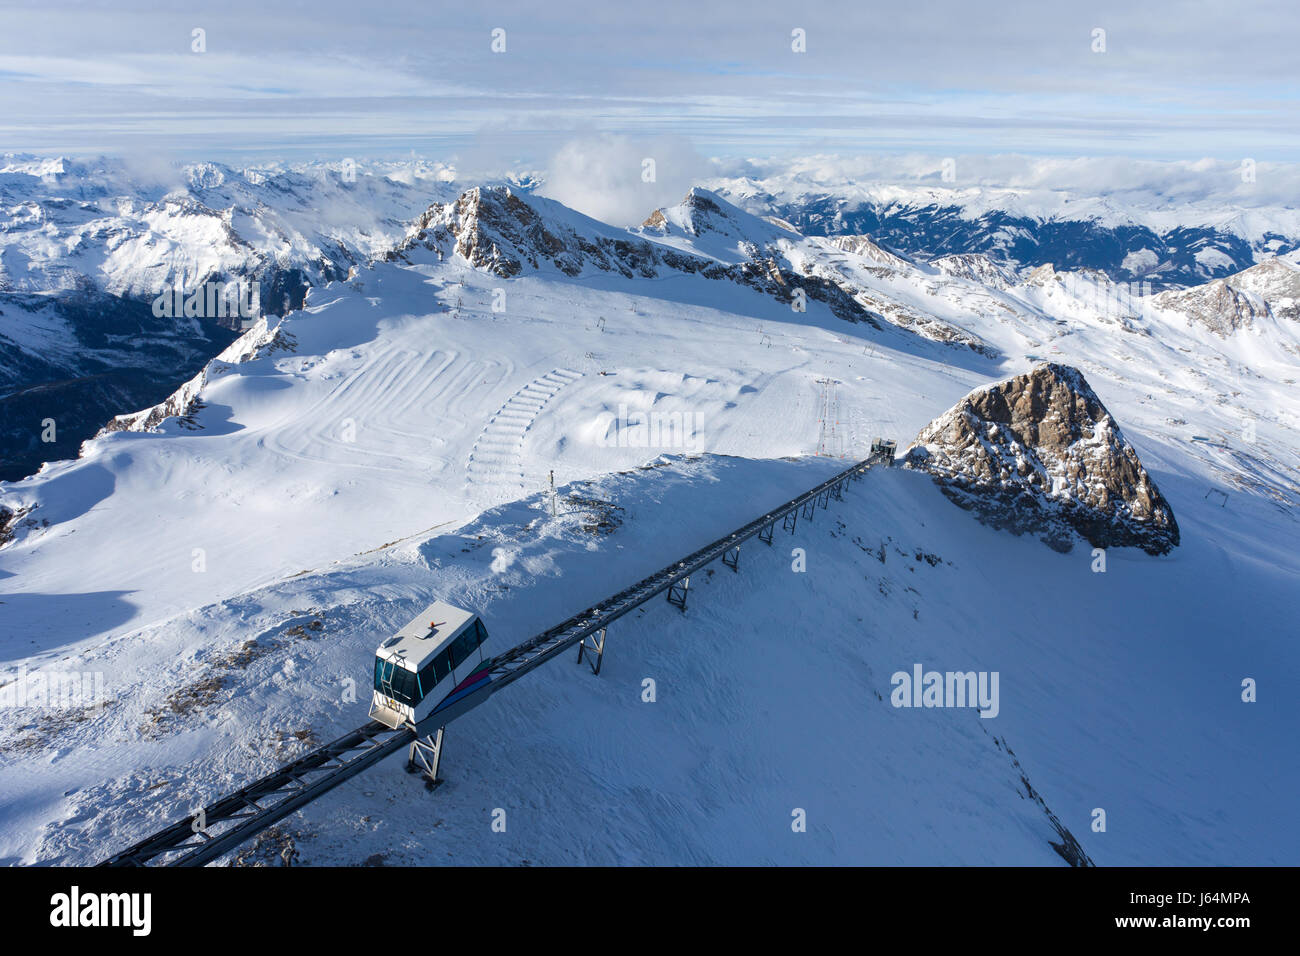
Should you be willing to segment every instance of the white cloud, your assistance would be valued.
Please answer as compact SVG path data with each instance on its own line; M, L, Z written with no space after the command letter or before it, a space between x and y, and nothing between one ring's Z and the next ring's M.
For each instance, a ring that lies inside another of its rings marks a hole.
M656 208L677 202L710 171L708 164L684 138L668 135L650 138L635 138L597 133L573 139L560 148L549 162L544 185L538 192L596 219L618 225L639 224Z
M801 155L820 150L992 152L1289 158L1300 148L1300 119L1292 92L1299 7L1283 0L1253 0L1246 12L1231 4L1106 0L1087 6L1006 0L994 8L961 0L894 4L885 18L868 6L808 0L800 5L754 0L739 15L733 5L666 0L642 6L551 5L512 0L432 11L426 0L395 0L360 10L349 0L315 0L308 10L256 0L227 0L197 12L141 0L91 6L75 0L47 0L6 11L0 37L0 136L9 150L86 152L142 141L222 159L250 149L268 154L395 155L414 149L446 155L473 147L478 129L500 128L501 149L476 163L539 161L555 149L556 132L589 128L635 140L678 134L712 155ZM208 53L190 53L191 29L206 28ZM507 29L508 51L491 53L490 30ZM807 29L807 53L790 50L790 29ZM1092 53L1092 29L1107 29L1107 52Z
M1013 210L1021 201L1043 213L1085 215L1091 211L1069 207L1091 197L1112 197L1126 204L1149 207L1211 204L1243 210L1260 207L1292 206L1300 190L1300 164L1254 161L1247 176L1247 159L1143 160L1112 156L1046 157L1017 154L969 154L943 155L877 153L848 156L825 154L794 158L782 157L718 161L715 176L756 179L763 189L786 195L820 191L855 191L889 184L930 187L939 199L984 190L988 201ZM944 161L951 162L952 181L943 180Z

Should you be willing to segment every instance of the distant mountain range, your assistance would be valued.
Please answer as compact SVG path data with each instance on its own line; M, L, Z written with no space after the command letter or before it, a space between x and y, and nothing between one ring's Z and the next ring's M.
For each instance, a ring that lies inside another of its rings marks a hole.
M278 314L301 307L308 289L348 275L349 270L398 243L414 218L449 187L442 166L418 163L357 168L349 164L241 169L211 163L143 171L114 160L80 161L0 157L0 474L0 480L16 480L35 471L43 461L75 456L77 447L115 415L158 404L236 338L241 322L223 314L171 318L151 308L160 293L181 288L187 295L209 283L235 283L254 288L262 310ZM54 442L43 422L55 421Z
M1016 269L1030 269L1050 263L1059 271L1098 270L1117 282L1146 282L1156 291L1179 286L1195 285L1238 272L1272 256L1288 256L1300 249L1300 210L1288 209L1243 212L1230 208L1126 207L1116 201L1092 197L1030 197L1016 190L942 189L931 187L863 187L819 189L748 179L718 179L707 183L722 196L756 214L776 216L806 235L831 236L867 234L891 250L926 259L953 254L980 253Z
M155 308L160 293L181 290L169 303L215 282L255 287L262 313L279 314L304 307L309 289L347 278L370 261L407 254L416 243L446 256L454 253L505 278L545 266L571 275L590 269L646 278L695 274L749 287L787 303L799 294L824 303L840 318L993 356L994 351L951 309L936 309L929 298L940 283L1001 293L1018 286L1049 291L1067 283L1086 306L1115 301L1114 283L1135 283L1148 305L1180 312L1221 335L1268 318L1295 319L1300 219L1289 208L1237 217L1196 210L1197 225L1178 225L1169 210L1125 209L1101 200L1029 197L1012 191L861 186L811 189L805 184L734 179L712 181L630 230L598 222L534 193L543 181L532 175L481 189L455 181L453 170L434 163L332 164L239 168L209 163L143 172L117 161L4 157L0 170L0 480L20 480L46 461L69 457L112 418L157 406L233 341L243 326L236 316ZM881 277L902 276L926 296L902 295Z

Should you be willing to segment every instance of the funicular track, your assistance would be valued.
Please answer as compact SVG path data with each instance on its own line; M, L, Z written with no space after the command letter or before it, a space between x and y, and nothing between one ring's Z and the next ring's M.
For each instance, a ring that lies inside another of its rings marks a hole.
M800 518L807 520L842 496L848 482L859 479L869 468L893 461L893 443L875 443L871 455L802 494L621 591L487 661L462 682L418 725L392 729L374 720L301 757L104 861L100 866L138 866L156 863L175 866L201 866L227 853L251 837L403 747L433 752L433 765L425 764L431 782L435 782L445 726L538 666L577 644L579 663L589 654L593 672L599 675L607 626L665 591L671 604L685 611L691 575L717 559L738 572L741 544L756 537L770 546L778 521L784 530L793 532ZM436 732L436 743L427 745L421 740Z

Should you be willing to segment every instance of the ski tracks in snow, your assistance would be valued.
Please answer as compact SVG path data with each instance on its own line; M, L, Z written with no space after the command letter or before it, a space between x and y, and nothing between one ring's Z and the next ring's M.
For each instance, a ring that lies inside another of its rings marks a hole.
M287 457L311 463L359 462L369 469L409 474L413 463L439 472L449 464L446 457L437 453L448 444L447 436L467 428L475 401L503 380L510 369L509 363L465 358L453 350L437 349L424 353L408 349L395 349L360 367L310 411L266 437L266 447Z
M537 378L512 395L491 418L475 442L467 460L466 491L468 497L479 502L498 503L516 499L528 491L523 458L523 444L528 432L547 404L562 390L582 377L583 373L563 368L557 368Z

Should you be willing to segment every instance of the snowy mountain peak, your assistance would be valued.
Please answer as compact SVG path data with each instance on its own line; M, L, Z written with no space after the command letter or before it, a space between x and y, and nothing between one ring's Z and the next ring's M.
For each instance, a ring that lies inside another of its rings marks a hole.
M618 271L629 277L636 274L651 276L658 260L648 243L548 199L519 192L506 185L472 187L450 203L434 204L416 222L398 252L407 253L419 246L435 252L440 257L456 254L472 266L508 279L520 275L527 268L538 271L546 263L573 277L590 267L603 271Z
M1235 289L1253 294L1265 300L1275 316L1300 322L1300 267L1279 257L1273 257L1223 280Z
M1060 364L1040 363L1031 372L975 390L921 431L905 457L905 465L931 473L948 497L994 527L1035 534L1057 551L1070 551L1075 531L1096 547L1137 546L1153 554L1164 554L1179 543L1179 530L1171 509L1140 462L1138 455L1080 371Z
M899 256L883 248L870 237L865 235L841 236L827 240L834 247L870 260L884 267L900 271L906 271L915 268L915 264L908 259Z
M470 188L452 203L433 205L419 220L395 255L410 257L421 249L433 252L439 261L456 255L473 267L507 278L555 269L572 278L589 271L619 274L628 279L661 277L673 273L742 284L787 304L794 301L797 289L809 300L825 303L835 317L880 328L878 317L857 298L862 291L837 272L814 269L807 256L821 248L718 199L706 190L693 190L679 205L663 209L657 226L628 231L594 220L552 200L516 193L508 185Z
M1172 290L1160 294L1152 300L1156 307L1181 313L1190 321L1203 326L1220 337L1226 337L1243 328L1249 328L1270 315L1268 303L1258 296L1233 288L1226 279L1217 279L1209 283L1184 290Z
M708 189L696 186L676 205L655 210L644 222L640 228L659 237L668 238L675 236L691 237L700 250L726 261L735 261L737 252L748 255L760 245L781 241L799 241L802 237L790 224L776 217L763 217L747 212Z
M979 253L963 253L943 256L931 260L930 265L936 268L946 276L965 279L1001 290L1006 290L1016 283L1017 279L1012 271L995 262L987 256Z
M1202 325L1220 337L1226 337L1241 329L1254 327L1259 322L1273 317L1300 322L1300 269L1281 258L1273 257L1258 264L1227 277L1187 289L1167 291L1155 297L1154 303L1157 307L1182 313L1189 321Z
M222 186L226 180L226 172L224 168L214 163L200 163L191 165L186 168L187 179L191 188L200 189L210 189Z
M1047 287L1052 283L1061 283L1061 277L1055 269L1053 264L1049 262L1034 269L1025 277L1023 284L1027 286Z

